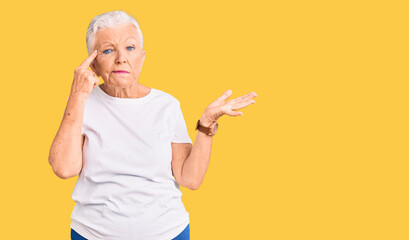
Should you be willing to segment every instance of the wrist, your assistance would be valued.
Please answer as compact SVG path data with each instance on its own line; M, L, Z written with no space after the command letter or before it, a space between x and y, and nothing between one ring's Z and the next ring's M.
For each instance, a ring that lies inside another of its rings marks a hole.
M84 101L89 97L84 94L71 94L69 97L69 99L74 99L82 101Z
M200 125L204 126L205 127L209 127L215 123L217 122L212 120L211 120L205 116L203 114L202 117L200 119Z

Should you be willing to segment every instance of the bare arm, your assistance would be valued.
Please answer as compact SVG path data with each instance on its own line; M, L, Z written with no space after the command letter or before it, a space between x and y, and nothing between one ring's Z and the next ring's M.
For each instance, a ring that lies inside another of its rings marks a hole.
M175 179L179 185L190 189L191 190L195 190L199 188L204 179L204 177L209 165L211 150L213 137L209 136L202 132L198 130L196 138L193 147L191 143L171 143L172 147L172 169ZM201 117L201 125L208 127L212 125L213 123L208 122Z
M201 131L197 131L196 139L189 154L182 167L181 178L185 180L189 184L191 190L195 190L199 188L203 181L207 170L209 165L212 146L213 137L207 135ZM200 119L201 125L208 127L213 127L215 123L206 121L203 117Z
M87 57L80 66L75 69L74 74L74 79L71 88L70 97L69 97L62 121L56 136L53 141L51 147L48 160L55 174L62 179L67 179L78 175L82 169L83 164L82 151L84 140L84 136L81 134L85 103L92 90L98 85L99 80L95 73L87 69L96 58L98 53L95 51Z
M203 181L209 165L212 146L213 137L198 131L194 144L191 150L189 147L182 156L188 156L181 166L180 175L179 179L187 186L194 190L199 188ZM208 106L205 111L200 120L201 125L213 128L220 117L225 114L232 116L241 116L243 113L232 111L243 108L256 102L251 99L258 95L254 92L253 92L225 102L232 92L233 91L228 90L220 97Z
M78 175L82 168L83 161L82 160L82 150L84 139L85 138L81 133L84 109L86 97L80 96L71 96L68 101L64 116L56 136L53 141L51 147L48 160L55 174L62 179L67 179Z

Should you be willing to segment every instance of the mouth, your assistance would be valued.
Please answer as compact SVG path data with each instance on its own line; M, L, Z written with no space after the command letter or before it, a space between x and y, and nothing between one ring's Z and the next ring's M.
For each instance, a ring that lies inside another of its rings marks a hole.
M117 71L113 71L113 73L122 74L126 74L130 72L128 72L123 70L119 70Z

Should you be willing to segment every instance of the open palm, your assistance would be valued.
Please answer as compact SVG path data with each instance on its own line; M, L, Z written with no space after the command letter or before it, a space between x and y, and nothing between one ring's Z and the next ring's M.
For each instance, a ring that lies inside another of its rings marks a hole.
M241 109L251 104L255 103L255 100L251 100L258 95L254 91L236 98L226 101L232 94L232 90L229 89L223 93L223 95L218 98L213 102L209 105L207 107L202 117L203 121L212 122L216 122L222 115L226 114L230 116L240 116L244 113L235 110Z

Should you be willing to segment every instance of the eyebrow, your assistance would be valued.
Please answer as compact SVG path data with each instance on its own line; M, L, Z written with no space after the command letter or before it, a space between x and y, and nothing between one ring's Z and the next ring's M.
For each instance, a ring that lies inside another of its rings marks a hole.
M103 42L102 41L101 46L105 43L112 45L112 43L110 42ZM125 39L125 41L129 39L132 39L137 40L133 37L129 37Z

